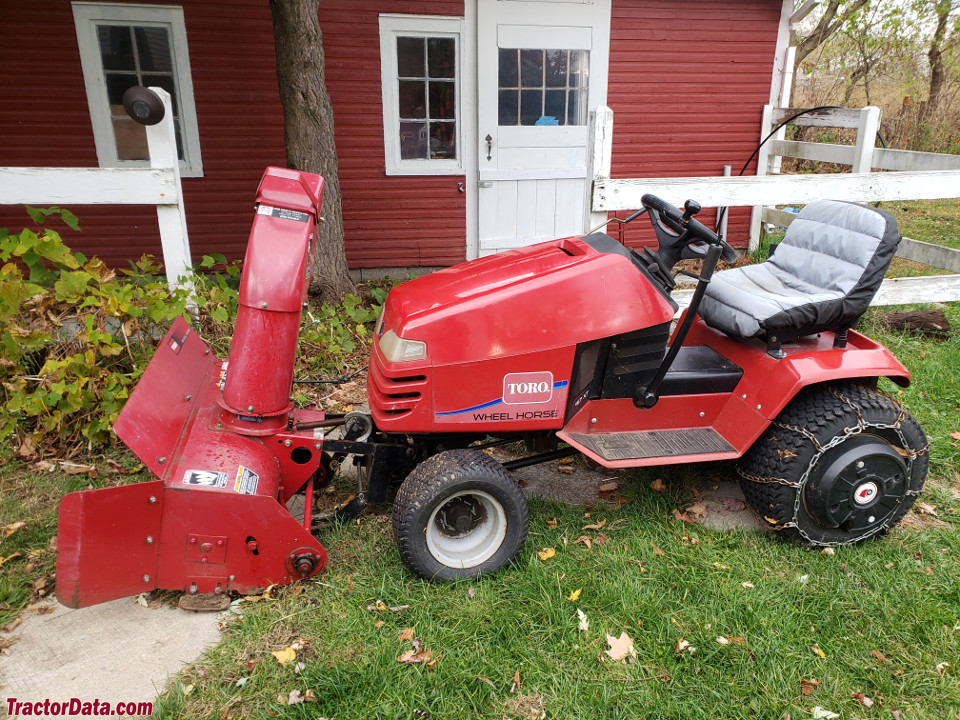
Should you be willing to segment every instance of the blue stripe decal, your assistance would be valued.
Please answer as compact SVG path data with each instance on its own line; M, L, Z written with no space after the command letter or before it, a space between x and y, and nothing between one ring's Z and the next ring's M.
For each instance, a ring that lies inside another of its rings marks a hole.
M500 398L495 400L479 405L460 410L436 413L437 416L448 416L462 414L484 409L498 405L502 403L504 399ZM554 390L566 388L569 382L565 380L555 382L553 386Z

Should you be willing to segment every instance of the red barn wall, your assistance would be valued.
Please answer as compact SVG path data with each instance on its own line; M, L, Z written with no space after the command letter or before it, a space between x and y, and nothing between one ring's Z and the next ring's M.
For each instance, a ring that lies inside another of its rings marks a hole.
M272 23L268 3L183 0L204 172L204 178L182 178L190 244L195 258L216 251L233 258L243 256L249 232L256 187L266 165L285 165L282 114L276 80ZM0 119L0 165L47 167L98 167L71 6L66 0L32 0L2 3L0 22L5 40L0 45L0 93L4 106ZM145 252L162 256L155 209L151 206L69 206L79 216L82 234L64 230L65 242L89 256L96 254L112 265L122 267ZM0 226L14 229L30 223L20 208L0 205Z
M737 174L757 144L762 108L768 102L782 3L777 0L613 0L612 9L608 104L614 111L612 173L613 178L722 176L724 165L732 165L732 174ZM749 209L732 210L727 235L738 246L746 243L749 233ZM624 232L628 243L636 240L653 241L648 222L631 224ZM716 213L705 210L702 217L711 225ZM755 160L744 174L756 174ZM687 198L663 198L679 205Z
M383 113L379 53L379 13L412 14L463 17L463 0L324 0L320 6L320 18L326 61L326 85L333 104L347 254L351 268L452 265L465 259L466 195L458 191L458 183L464 182L464 176L385 176ZM464 97L463 112L471 112L469 99Z

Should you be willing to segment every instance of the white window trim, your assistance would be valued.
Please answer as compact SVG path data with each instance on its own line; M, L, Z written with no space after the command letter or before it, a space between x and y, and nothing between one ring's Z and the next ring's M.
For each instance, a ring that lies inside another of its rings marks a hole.
M105 76L103 71L96 29L97 24L110 23L131 25L162 26L168 30L173 45L174 61L174 81L177 87L184 158L180 163L180 174L185 177L203 177L203 171L198 128L183 10L181 6L170 6L92 2L72 2L73 11L82 67L98 160L100 167L150 167L149 161L118 160L110 115Z
M385 175L427 176L432 175L464 175L464 137L461 107L463 55L463 19L457 17L414 15L381 14L379 18L381 75L385 162ZM397 36L418 37L452 37L456 43L456 103L455 107L457 159L425 159L419 160L401 159L399 137L398 77L396 49Z

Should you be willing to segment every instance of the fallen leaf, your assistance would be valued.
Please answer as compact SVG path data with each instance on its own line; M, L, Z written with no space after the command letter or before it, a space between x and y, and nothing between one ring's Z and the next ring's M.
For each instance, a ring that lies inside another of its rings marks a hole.
M467 595L469 599L473 599L475 596L475 591L473 587L472 586L468 588Z
M815 720L835 720L841 716L837 714L818 706L816 706L811 710L812 716Z
M920 512L922 514L930 515L934 517L939 517L935 505L919 502L915 502L914 507L916 507Z
M750 582L746 581L740 584L745 589L752 589L756 586Z
M415 635L415 627L405 628L399 635L399 640L404 641L412 641Z
M60 461L60 466L66 475L70 475L87 473L92 477L96 477L97 471L95 467L91 465L86 465L65 461Z
M383 620L379 620L374 623L374 628L379 628L385 626L386 624Z
M680 538L680 543L686 545L698 545L699 541L695 538L690 536L685 535Z
M876 650L871 650L871 654L876 661L882 664L887 662L885 657L880 651Z
M653 548L654 554L656 556L663 556L664 552L656 545L652 543L650 543Z
M0 556L0 569L4 564L4 563L8 561L22 556L20 552L15 552L10 555L6 556L7 557Z
M492 680L484 676L479 676L478 674L477 679L488 684L495 689L495 685Z
M728 636L727 639L732 643L739 646L746 646L747 643L746 638L737 636Z
M673 514L676 519L686 523L693 524L697 524L696 519L691 517L685 512L681 514L678 509L674 509Z
M729 497L723 497L721 500L721 504L723 508L731 512L739 512L746 509L746 503L738 499Z
M582 610L578 608L577 613L579 621L578 624L578 629L585 632L589 630L589 622L585 614Z
M521 689L521 681L519 667L515 673L513 680L513 684L510 690L510 694Z
M729 570L730 566L722 564L719 562L714 562L713 565L715 568L723 570Z
M801 680L801 694L804 696L808 696L812 694L820 685L819 680L815 679L808 680Z
M829 556L834 556L836 553L835 549L831 547L826 547L821 550L821 554Z
M598 487L598 493L611 493L617 490L619 486L617 482L610 482L602 484Z
M388 609L391 612L398 613L406 610L410 608L410 604L403 604L405 605L393 606L389 606Z
M296 660L296 652L292 647L287 647L282 650L276 651L272 651L271 653L281 665L286 665Z
M890 562L884 565L885 569L890 569L894 567L894 563L892 562Z
M50 473L56 471L56 464L49 461L43 460L39 460L30 467L35 471L41 473Z
M557 467L557 471L562 474L573 474L576 472L576 468L571 465L560 465Z
M136 601L140 605L144 607L148 607L148 603L146 599L145 594L142 593L137 596Z
M36 452L32 438L31 436L26 436L23 442L18 449L17 454L24 459L30 459L36 456Z
M377 600L375 603L366 605L366 609L369 611L384 612L387 608L386 604L381 600Z
M545 522L548 527L555 528L558 526L558 522L556 518L552 518L554 519L549 519L545 521Z
M694 654L696 652L697 648L693 646L687 641L682 638L675 644L675 651L678 657L685 651L689 652L690 654Z
M936 666L936 671L938 675L942 675L947 668L951 666L949 662L944 661L940 663Z
M193 683L188 685L182 685L182 691L183 695L190 695L196 687Z
M708 514L708 510L705 504L701 502L697 502L686 509L685 514L693 519L700 518L705 518Z
M650 488L657 492L664 493L668 492L668 489L661 478L658 478L650 483Z
M634 648L633 642L626 632L622 632L618 639L608 634L606 636L606 640L610 648L604 652L614 661L623 661L629 658L636 658L637 654Z
M721 645L728 645L730 644L730 640L723 636L719 636L716 638L716 642Z
M26 527L26 523L22 521L18 521L4 526L4 538L9 537L15 532L25 527Z
M594 543L598 545L603 545L608 542L609 539L607 535L603 533L601 533L594 537Z
M306 663L298 661L294 665L294 672L299 675L306 667Z
M437 655L431 660L426 663L426 667L430 670L435 670L438 663L441 659L443 655Z
M39 605L31 604L26 607L27 611L33 612L40 615L52 613L56 610L56 605Z
M891 714L894 720L902 720L901 711L896 707L891 707ZM960 720L960 716L958 716L958 720Z
M570 593L570 594L567 598L568 601L574 602L578 601L582 592L582 587Z
M606 525L606 520L600 520L598 523L586 525L582 527L582 530L589 530L598 531Z
M873 707L874 703L871 698L862 693L851 693L851 697L855 699L868 708Z
M22 621L22 617L17 617L2 627L3 632L9 633L16 629L20 625Z
M581 543L585 545L588 550L592 550L592 542L590 538L586 536L579 536L574 542L574 544Z
M408 664L427 663L432 659L433 655L432 651L428 650L408 650L398 657L397 661L401 663Z
M290 692L287 701L287 705L293 705L305 702L305 698L301 696L300 690L294 690Z
M955 431L957 432L952 432L950 433L950 437L956 440L960 441L960 431Z
M250 678L248 677L242 677L236 681L235 686L239 688L244 686L248 683Z
M537 552L538 557L543 561L547 561L555 556L556 552L554 548L545 548Z
M811 645L811 650L819 657L824 660L826 657L825 653L816 645L812 646Z

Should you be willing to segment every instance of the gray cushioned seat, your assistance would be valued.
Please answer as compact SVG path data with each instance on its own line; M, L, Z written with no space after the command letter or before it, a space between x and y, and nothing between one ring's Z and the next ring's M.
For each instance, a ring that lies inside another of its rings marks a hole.
M763 335L770 342L788 340L827 330L845 330L853 326L869 305L899 244L900 236L895 219L886 211L853 203L823 200L808 204L789 227L783 239L770 259L760 264L727 270L714 275L703 298L699 313L708 325L736 337L749 338Z

